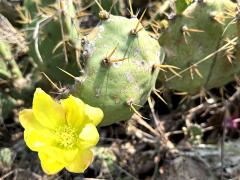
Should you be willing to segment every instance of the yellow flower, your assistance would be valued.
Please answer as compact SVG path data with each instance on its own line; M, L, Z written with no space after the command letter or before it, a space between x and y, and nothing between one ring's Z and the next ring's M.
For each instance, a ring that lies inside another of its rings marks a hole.
M19 113L19 121L24 128L24 139L28 147L33 151L37 151L40 159L43 170L48 174L55 174L65 167L69 172L81 173L93 162L93 154L91 150L99 141L99 135L96 127L101 121L103 117L103 113L101 109L89 106L90 105L85 104L79 99L70 95L67 99L60 100L60 103L56 102L47 94L39 88L37 88L34 94L33 103L33 109L25 109Z

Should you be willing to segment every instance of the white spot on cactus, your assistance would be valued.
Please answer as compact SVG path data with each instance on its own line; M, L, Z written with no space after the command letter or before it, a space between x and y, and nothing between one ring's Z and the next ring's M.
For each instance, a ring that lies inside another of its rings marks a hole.
M158 50L156 54L157 58L157 60L158 58L161 64L162 64L165 58L165 54L162 52L160 51L162 50Z
M99 97L101 94L101 89L97 88L99 89L96 89L96 95L94 96Z
M96 41L92 41L92 42L85 44L84 49L84 50L87 54L88 59L90 57L91 57L96 48L95 45L96 47L95 42Z
M104 32L104 26L102 24L99 28L99 32Z
M134 52L134 55L132 56L137 57L141 57L141 51L142 50L138 49Z
M160 59L161 52L158 50L156 54L157 58Z
M139 84L135 84L132 88L131 90L134 95L135 93L135 96L139 96L136 94L141 94L142 93L142 89L137 85Z
M118 61L120 62L116 62L112 63L112 66L115 68L120 68L120 67L123 63L123 61Z
M200 45L198 49L199 53L204 53L204 49L202 45Z
M108 18L106 22L114 22L114 19L112 18Z
M139 66L144 66L145 65L145 61L142 59L138 60L133 61L136 63L134 64L137 64Z
M142 59L138 59L131 61L136 65L138 70L140 70L145 69L147 72L148 66L148 64Z
M93 52L95 49L95 47L96 45L94 40L91 44L90 42L90 48Z
M102 24L100 27L99 25L99 30L97 36L96 35L97 39L101 39L102 38L102 34L104 31L104 26Z
M126 74L126 78L129 83L134 83L134 78L130 72L127 72Z
M103 38L102 37L101 33L99 33L97 37L99 39Z

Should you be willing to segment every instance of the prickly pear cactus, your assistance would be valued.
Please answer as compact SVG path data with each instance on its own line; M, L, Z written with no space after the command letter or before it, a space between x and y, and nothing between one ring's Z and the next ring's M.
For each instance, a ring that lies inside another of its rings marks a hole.
M13 163L15 154L14 151L9 148L1 148L0 151L0 166L1 170L7 171L10 170L11 167Z
M15 77L16 79L17 75L20 75L21 77L21 74L14 74L8 67L10 64L10 62L13 62L12 57L11 48L9 44L5 42L1 41L3 42L0 42L0 83L6 81L6 83L10 83L11 79ZM0 123L1 125L4 121L4 119L8 118L16 104L16 101L11 97L4 92L4 88L1 88L0 91Z
M16 62L15 61L14 57L11 51L11 45L9 43L5 42L0 42L0 77L7 80L8 79L15 79L22 78L22 74Z
M24 2L25 11L31 14L32 19L26 24L26 28L33 30L29 34L28 40L31 42L30 47L30 54L38 65L39 69L47 74L52 80L57 82L59 81L64 84L64 81L68 83L72 80L58 69L58 67L66 70L71 73L75 74L78 73L79 69L77 64L79 63L79 58L77 55L80 50L80 42L81 36L75 16L75 8L72 0L50 1L32 1L28 0Z
M22 74L19 67L18 66L16 60L17 57L22 55L26 53L28 51L27 44L22 34L14 28L8 20L7 18L0 14L0 78L7 80L8 79L15 79L22 78Z
M1 85L0 92L0 125L5 121L3 120L9 118L13 110L19 103L17 102L19 93L23 91L26 87L23 77L23 75L21 67L17 60L19 56L20 56L26 53L28 49L27 44L25 40L23 35L16 29L10 23L7 18L0 14L0 87ZM22 94L20 96L22 99Z
M172 65L181 69L178 72L179 75L175 75L171 72L160 72L159 78L164 83L165 87L175 90L193 93L199 92L202 88L209 89L222 86L234 79L234 75L240 72L240 63L239 58L235 55L237 40L236 42L237 33L236 24L234 23L236 4L228 0L206 0L202 1L197 1L188 6L184 11L169 22L169 26L161 36L159 40L160 44L164 49L166 53L166 57L165 64Z
M74 94L90 105L100 107L104 112L104 119L101 125L109 125L118 121L129 119L134 112L133 109L139 109L146 101L155 85L155 83L159 70L155 68L154 64L160 64L160 60L163 53L157 41L149 36L139 22L137 18L126 19L125 17L109 15L106 14L105 18L100 25L93 30L88 36L82 39L83 54L85 65L85 74L75 83Z
M8 70L6 62L6 59L9 59L7 60L11 59L11 54L12 56L11 51L9 45L3 42L0 42L0 57L1 55L0 64L0 77L3 79L9 78L11 77L11 73ZM9 53L10 51L10 55L9 57Z

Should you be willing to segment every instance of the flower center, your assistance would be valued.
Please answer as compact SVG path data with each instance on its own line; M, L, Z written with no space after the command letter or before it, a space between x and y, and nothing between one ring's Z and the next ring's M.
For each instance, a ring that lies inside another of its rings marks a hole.
M58 142L60 146L64 148L69 149L73 148L76 144L78 140L77 130L72 127L66 125L61 127L56 130L56 134L58 138Z

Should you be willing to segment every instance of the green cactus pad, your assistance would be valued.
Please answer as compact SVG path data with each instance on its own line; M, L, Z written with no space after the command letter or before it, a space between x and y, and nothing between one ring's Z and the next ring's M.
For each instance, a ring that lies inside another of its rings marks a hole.
M14 98L7 94L0 91L0 124L2 124L4 120L5 119L9 118L14 108L16 107L17 103L17 102Z
M4 78L9 78L11 77L11 73L9 71L7 67L7 61L9 61L12 57L11 50L10 46L6 43L4 42L0 42L0 78L6 79Z
M151 91L155 87L155 83L159 70L153 68L153 64L159 64L163 53L157 41L149 36L147 32L139 24L139 29L142 29L134 35L131 32L136 26L138 22L137 18L128 19L123 17L110 15L110 18L104 21L91 33L82 41L83 45L83 55L85 63L85 75L81 77L82 82L76 82L74 90L74 94L90 105L100 107L104 112L104 119L101 125L109 125L118 121L127 120L131 117L134 112L129 105L131 104L137 109L144 104L149 96ZM121 59L125 59L118 62L106 62L106 57L112 53L111 59L114 60Z
M204 1L195 2L185 9L185 11L174 19L170 20L168 29L162 34L159 40L160 44L166 52L166 57L165 64L172 65L178 67L182 77L180 78L169 72L159 72L159 78L163 83L165 87L175 90L191 93L199 92L202 88L209 89L222 86L234 79L234 75L240 71L240 64L239 60L235 55L234 44L232 49L229 53L226 49L217 53L214 53L226 44L228 40L231 40L237 36L236 24L229 23L235 18L234 16L236 5L229 0L220 0L216 1L212 0L206 0ZM232 63L230 63L231 59L228 59L232 55ZM198 66L193 66L196 62ZM205 61L203 59L209 56ZM202 59L204 62L199 63ZM233 13L233 17L229 15Z
M0 166L1 170L6 170L4 171L10 170L10 169L13 164L15 154L16 155L14 151L9 148L4 147L6 148L1 148L0 151Z
M30 46L30 55L38 65L38 69L46 73L52 80L57 82L59 81L63 84L70 83L72 79L71 79L59 70L58 67L62 68L69 72L74 74L78 74L79 69L77 65L76 51L79 47L80 43L81 35L78 31L78 25L75 16L75 9L72 0L65 1L61 1L63 4L63 9L60 9L60 5L55 1L40 1L38 2L28 0L24 2L25 8L31 15L33 17L31 22L25 27L33 30L28 33L28 38L31 43ZM65 41L66 51L68 52L64 52L64 43ZM64 58L67 56L68 57L68 61ZM38 37L38 42L35 41Z
M0 14L0 79L9 80L15 79L22 78L22 74L18 65L16 61L18 57L26 53L28 49L27 44L22 33L21 33L16 29L14 28L7 18Z

